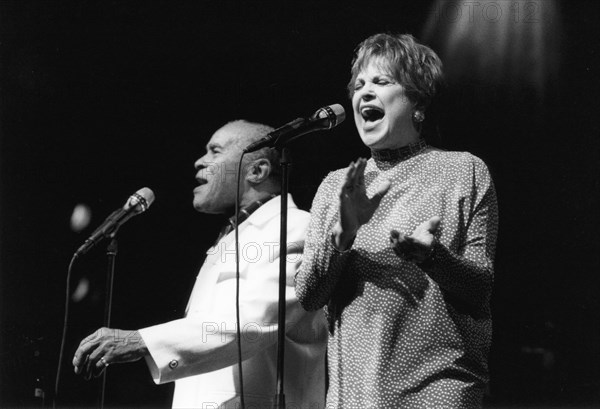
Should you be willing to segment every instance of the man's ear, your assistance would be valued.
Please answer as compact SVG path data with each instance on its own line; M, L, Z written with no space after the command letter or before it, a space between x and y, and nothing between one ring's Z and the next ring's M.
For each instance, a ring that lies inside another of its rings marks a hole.
M267 180L271 172L271 165L269 160L265 158L261 158L251 162L247 165L246 178L247 181L253 184L259 184Z

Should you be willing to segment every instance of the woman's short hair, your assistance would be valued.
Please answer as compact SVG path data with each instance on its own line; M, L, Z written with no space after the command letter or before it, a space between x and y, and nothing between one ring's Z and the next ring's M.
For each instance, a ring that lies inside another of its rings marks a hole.
M374 61L404 87L408 98L420 109L427 109L443 80L442 63L440 59L432 49L420 43L411 34L392 34L380 33L369 37L359 44L356 49L351 71L352 77L348 85L349 97L353 97L357 77L361 71Z

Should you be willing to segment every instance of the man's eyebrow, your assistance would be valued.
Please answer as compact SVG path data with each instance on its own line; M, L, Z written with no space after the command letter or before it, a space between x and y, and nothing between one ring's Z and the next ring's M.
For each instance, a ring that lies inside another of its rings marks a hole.
M221 148L223 147L219 144L214 142L211 142L206 145L206 149L207 151L213 148Z

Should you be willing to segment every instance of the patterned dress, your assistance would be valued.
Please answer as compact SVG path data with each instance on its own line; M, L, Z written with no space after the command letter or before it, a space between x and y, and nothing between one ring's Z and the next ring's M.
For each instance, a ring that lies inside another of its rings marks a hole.
M331 328L328 349L329 383L327 408L361 409L372 408L470 408L480 406L488 376L487 361L492 331L489 305L493 280L493 261L497 231L497 205L494 187L486 165L478 158L466 152L450 152L432 148L421 142L393 151L373 151L365 170L366 193L370 198L384 179L393 182L370 221L361 227L350 249L340 253L332 244L332 230L339 217L339 193L345 178L345 168L331 172L321 184L312 205L311 218L302 265L296 277L296 292L301 303L307 311L324 307ZM439 215L441 222L431 256L422 264L405 261L396 255L390 246L390 230L395 229L409 235L420 223Z

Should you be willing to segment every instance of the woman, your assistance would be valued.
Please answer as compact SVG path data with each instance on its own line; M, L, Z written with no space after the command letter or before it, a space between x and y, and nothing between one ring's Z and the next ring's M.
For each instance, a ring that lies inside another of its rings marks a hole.
M312 215L302 264L296 279L296 293L305 310L315 310L324 306L330 325L328 352L329 377L328 408L442 408L480 406L488 376L487 359L491 337L490 299L493 277L493 261L497 228L497 208L495 192L487 167L480 159L466 152L447 152L429 146L420 135L422 120L442 78L441 62L435 53L409 35L376 34L360 44L353 62L349 88L357 131L373 156L368 160L359 159L347 168L330 173L319 188L311 210Z

